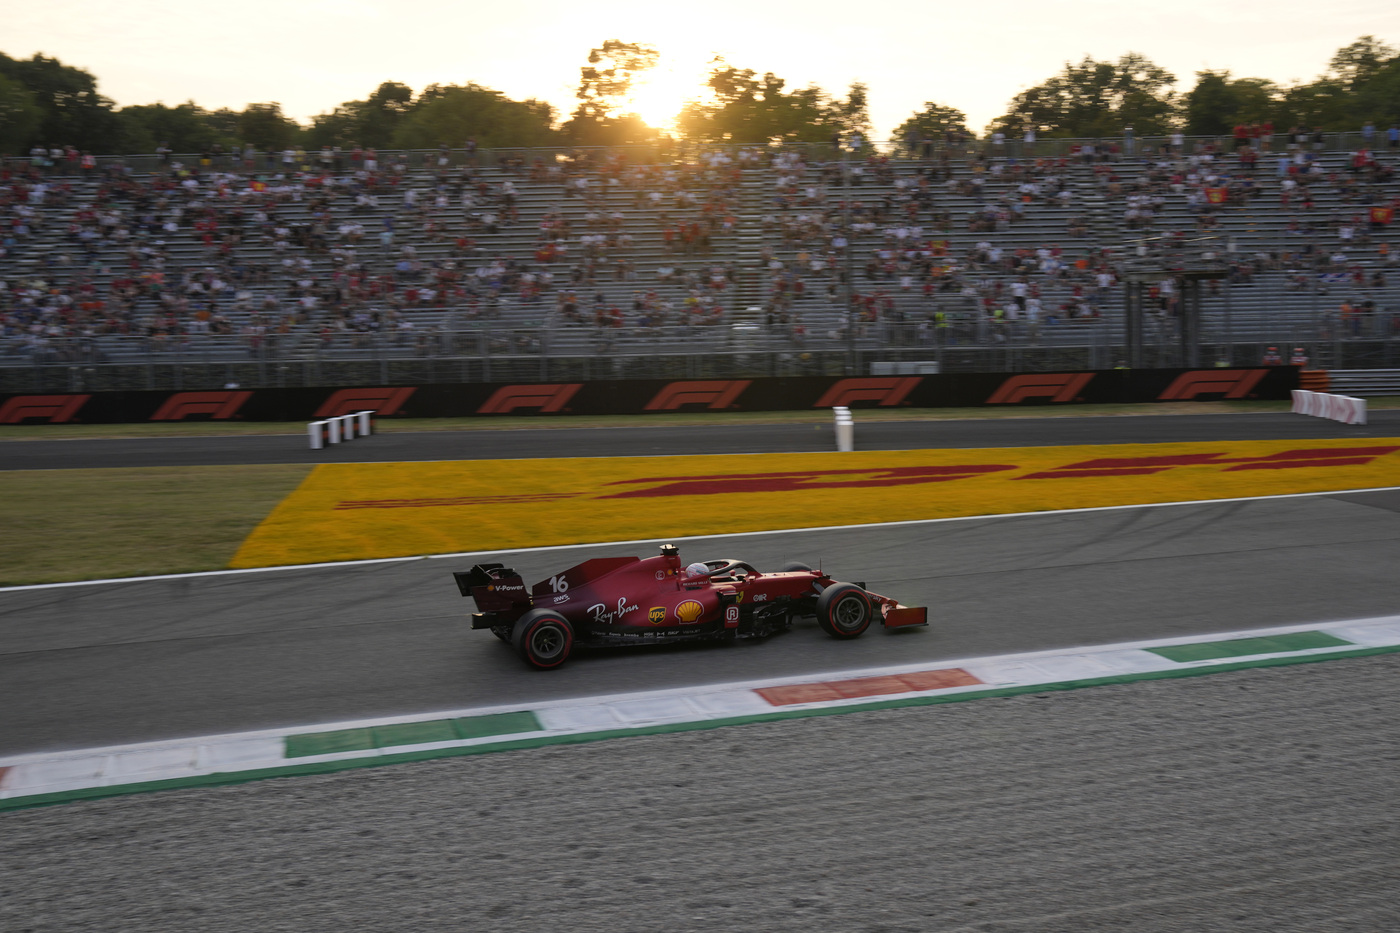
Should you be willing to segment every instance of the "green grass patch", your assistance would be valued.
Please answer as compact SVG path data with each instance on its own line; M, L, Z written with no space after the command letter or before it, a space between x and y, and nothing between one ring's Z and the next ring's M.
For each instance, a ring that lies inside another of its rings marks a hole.
M0 525L6 532L0 539L0 586L225 569L240 544L259 522L308 475L312 467L300 464L15 471L3 473L6 494L0 501Z
M571 415L435 418L382 418L376 420L376 430L382 433L437 431L502 430L597 427L644 427L650 425L798 424L829 424L832 416L828 409L809 411L751 412L698 412L600 416ZM1245 413L1289 411L1289 401L1236 401L1232 402L1175 402L1148 404L1099 404L910 409L856 409L856 421L935 421L942 420ZM304 434L304 422L226 422L196 421L178 423L22 425L0 426L0 441L7 440ZM1400 398L1374 398L1367 401L1371 409L1400 408Z

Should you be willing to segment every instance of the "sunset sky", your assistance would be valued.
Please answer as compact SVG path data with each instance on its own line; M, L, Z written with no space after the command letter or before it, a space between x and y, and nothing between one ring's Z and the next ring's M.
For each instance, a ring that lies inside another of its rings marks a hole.
M795 88L812 82L839 94L855 79L867 83L876 135L884 136L929 99L966 112L971 128L980 132L1018 90L1044 81L1072 58L1108 59L1135 50L1176 74L1180 92L1194 85L1194 72L1209 68L1284 82L1316 78L1336 49L1367 33L1400 45L1400 4L1390 0L1337 0L1324 4L1299 0L1175 0L1154 10L1119 0L1080 0L1055 4L1008 0L998 3L869 5L825 1L757 3L715 0L700 5L628 1L589 5L546 0L520 6L423 1L406 4L371 3L366 0L249 0L233 5L194 6L149 0L104 4L59 2L16 5L6 12L1 52L24 59L39 51L96 74L101 92L121 105L192 100L209 109L278 100L288 114L303 121L346 100L365 98L382 80L398 80L419 91L428 84L477 82L511 96L547 99L566 117L587 51L607 38L650 44L664 56L654 83L638 92L637 111L653 120L663 119L702 87L708 61L718 53L736 67L775 72Z

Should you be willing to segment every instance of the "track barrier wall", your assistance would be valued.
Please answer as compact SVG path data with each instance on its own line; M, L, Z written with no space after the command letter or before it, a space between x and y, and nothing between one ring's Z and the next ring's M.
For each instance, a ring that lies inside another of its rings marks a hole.
M1299 384L1297 366L1231 369L1127 369L1007 374L995 373L706 380L636 380L571 383L471 383L342 388L322 387L52 394L0 395L0 425L26 423L127 423L198 420L313 422L368 410L378 417L476 417L567 414L599 415L665 412L816 410L840 407L885 410L904 408L1039 406L1084 403L1137 403L1233 399L1287 400Z
M1293 413L1332 420L1347 424L1363 425L1367 423L1367 404L1365 399L1337 394L1297 389L1292 391Z

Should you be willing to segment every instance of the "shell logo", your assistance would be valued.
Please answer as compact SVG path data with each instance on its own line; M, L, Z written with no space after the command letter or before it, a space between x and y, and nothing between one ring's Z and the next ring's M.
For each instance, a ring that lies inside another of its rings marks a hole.
M698 601L692 600L687 600L678 605L675 610L675 613L680 622L688 624L697 622L703 611L703 606Z

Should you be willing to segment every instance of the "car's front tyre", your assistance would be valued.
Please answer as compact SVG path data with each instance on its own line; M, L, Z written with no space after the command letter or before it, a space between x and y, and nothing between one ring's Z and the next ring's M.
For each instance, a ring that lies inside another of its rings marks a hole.
M846 583L833 583L824 590L818 598L816 606L816 617L821 628L832 637L840 639L851 639L860 636L869 626L874 617L874 605L868 594L860 587Z
M512 644L524 660L532 666L539 669L557 668L565 662L571 653L574 642L574 634L571 624L559 613L546 609L536 609L527 613L516 622L512 632Z

